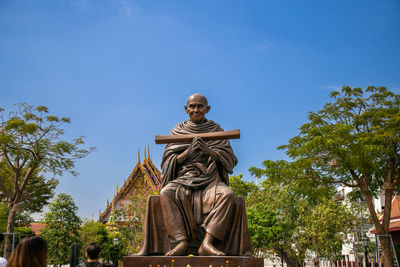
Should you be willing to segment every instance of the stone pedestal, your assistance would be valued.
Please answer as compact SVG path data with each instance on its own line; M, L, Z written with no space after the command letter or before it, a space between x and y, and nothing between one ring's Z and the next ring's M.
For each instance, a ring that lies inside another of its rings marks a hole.
M237 256L192 256L194 257L184 256L169 257L167 256L125 256L123 259L123 267L151 267L186 267L189 265L192 267L210 267L208 266L217 267L260 267L264 267L264 260L260 258Z

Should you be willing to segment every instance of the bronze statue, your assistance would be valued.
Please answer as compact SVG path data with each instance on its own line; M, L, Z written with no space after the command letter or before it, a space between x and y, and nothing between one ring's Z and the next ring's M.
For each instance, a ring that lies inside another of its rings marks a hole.
M232 172L237 160L228 140L215 140L205 142L201 137L197 136L188 144L171 143L166 146L161 165L162 173L161 207L170 242L177 245L165 254L166 256L183 255L187 253L190 247L199 247L198 255L212 255L221 256L226 254L218 249L213 245L215 238L222 242L233 219L232 207L234 194L228 186L229 180L228 174ZM171 131L171 135L178 135L197 134L224 131L218 124L205 118L205 114L210 110L206 97L200 94L195 94L190 96L185 107L189 119L179 124Z
M228 174L232 172L237 160L227 139L240 138L240 130L225 131L216 123L205 118L205 114L210 110L206 97L200 94L195 94L189 97L185 109L189 116L189 119L177 125L171 132L169 136L156 136L156 143L167 143L161 165L161 171L162 189L159 195L149 196L146 208L146 213L144 222L143 241L141 248L137 255L159 255L174 256L192 254L219 256L227 255L234 256L251 256L252 251L248 229L245 207L244 198L235 196L228 186L229 180Z

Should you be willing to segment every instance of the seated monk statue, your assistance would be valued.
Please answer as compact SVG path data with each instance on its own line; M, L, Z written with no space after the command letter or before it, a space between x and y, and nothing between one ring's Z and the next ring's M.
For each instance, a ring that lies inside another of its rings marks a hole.
M160 199L163 217L172 249L164 255L169 256L187 255L191 248L197 248L198 255L224 256L225 252L217 249L214 242L222 242L226 239L232 224L234 217L233 205L234 195L232 191L228 186L229 180L228 174L232 173L234 166L238 163L228 140L215 140L205 141L197 135L190 143L171 143L166 145L161 165L162 189L160 193ZM185 109L190 118L171 129L171 135L199 134L204 133L223 131L219 124L205 118L205 114L210 110L206 97L200 94L193 94L188 99Z

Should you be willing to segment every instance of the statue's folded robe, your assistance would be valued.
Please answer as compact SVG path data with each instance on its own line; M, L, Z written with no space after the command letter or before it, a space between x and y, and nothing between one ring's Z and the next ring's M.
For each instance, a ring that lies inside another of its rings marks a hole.
M163 255L171 249L169 240L161 209L160 198L158 195L152 195L148 198L144 223L143 240L141 249L137 255ZM247 220L245 209L245 202L243 197L235 196L234 199L234 214L232 224L229 231L226 236L226 239L221 242L217 240L215 247L229 255L252 256L252 251L248 229ZM196 251L189 252L196 255L197 251Z

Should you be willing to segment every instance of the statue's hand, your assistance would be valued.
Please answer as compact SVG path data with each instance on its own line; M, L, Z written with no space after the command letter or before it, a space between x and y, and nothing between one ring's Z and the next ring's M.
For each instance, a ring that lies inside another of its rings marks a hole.
M192 141L192 142L186 150L185 152L189 155L195 152L196 150L201 149L200 146L200 142L199 140L203 141L202 140L199 136L196 136Z
M216 152L212 150L202 138L198 136L195 136L197 137L193 138L192 142L184 152L180 154L177 158L178 164L182 163L185 160L190 157L198 150L200 151L208 156L212 157L214 160L218 160L218 156Z
M206 143L201 137L197 136L193 139L193 142L191 143L195 143L196 150L197 149L198 149L204 153L208 155L210 150L210 149Z
M197 148L203 152L205 154L213 158L214 159L218 159L218 157L215 151L210 148L204 140L200 137L195 137L194 139L196 139L196 149Z
M198 142L195 137L192 141L192 142L182 153L177 156L177 163L180 164L188 158L192 156L198 148Z

